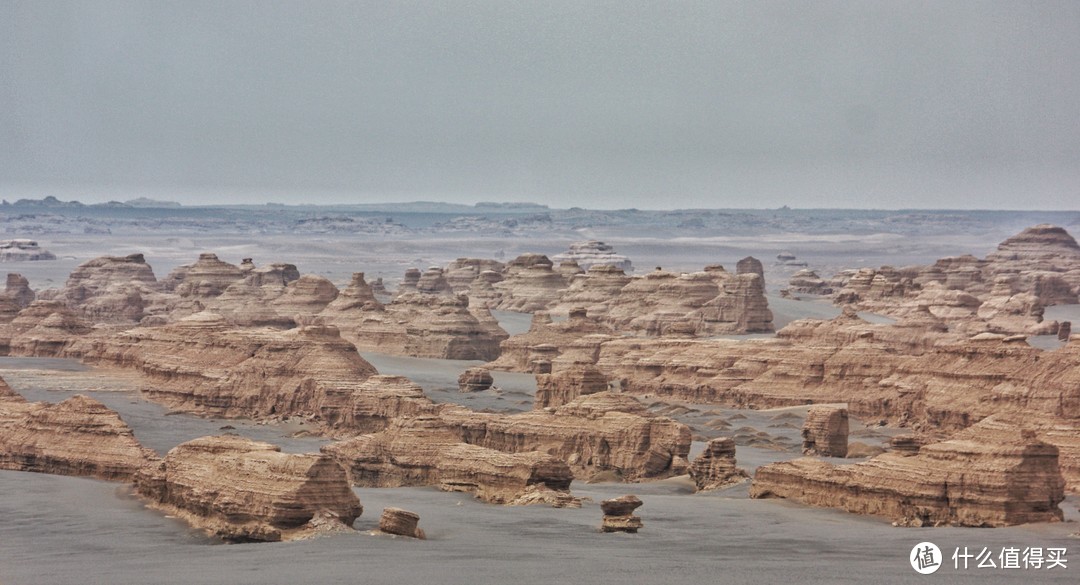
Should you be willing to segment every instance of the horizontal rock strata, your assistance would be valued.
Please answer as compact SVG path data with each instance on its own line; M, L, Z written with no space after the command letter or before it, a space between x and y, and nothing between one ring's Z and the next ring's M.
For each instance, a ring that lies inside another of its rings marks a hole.
M89 477L115 481L129 481L143 465L155 458L152 451L141 446L118 414L92 398L78 395L56 404L24 401L4 384L0 384L0 469Z
M362 512L362 506L348 483L345 471L330 457L314 454L284 454L276 446L235 436L216 436L197 439L177 446L158 464L146 467L136 478L136 492L149 501L151 505L182 518L194 526L229 541L273 541L303 538L321 531L347 529Z
M915 456L886 453L861 463L839 466L807 458L767 465L757 468L749 494L755 498L780 497L815 506L837 508L856 513L882 516L904 526L1002 526L1034 522L1061 521L1062 513L1058 505L1064 498L1064 481L1058 468L1058 448L1035 439L1033 434L1015 432L1007 442L989 442L957 439L922 447Z

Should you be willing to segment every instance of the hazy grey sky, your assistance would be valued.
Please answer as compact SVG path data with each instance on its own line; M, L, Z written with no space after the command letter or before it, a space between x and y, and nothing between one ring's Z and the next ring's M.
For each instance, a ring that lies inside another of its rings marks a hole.
M470 203L480 200L535 201L561 207L853 207L1080 208L1080 1L728 1L374 1L0 1L0 197L55 195L89 201L150 195L191 203L223 200L361 202L431 199Z

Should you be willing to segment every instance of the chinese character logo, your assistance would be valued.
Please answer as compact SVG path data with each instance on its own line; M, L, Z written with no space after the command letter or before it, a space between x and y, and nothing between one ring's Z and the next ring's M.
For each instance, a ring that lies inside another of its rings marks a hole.
M912 549L910 556L910 563L914 570L921 574L931 574L937 571L940 567L943 559L942 554L938 546L930 542L921 542Z

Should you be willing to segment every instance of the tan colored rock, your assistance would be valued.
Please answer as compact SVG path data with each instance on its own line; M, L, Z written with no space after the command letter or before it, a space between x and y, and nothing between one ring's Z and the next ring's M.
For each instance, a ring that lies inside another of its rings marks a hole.
M599 339L614 335L611 327L579 310L571 310L569 319L554 323L547 312L534 313L529 332L508 338L500 344L501 353L498 359L489 365L492 369L536 373L550 373L553 360L576 344L591 336L597 339L595 346L599 350Z
M831 295L834 291L815 271L807 269L803 269L798 271L789 279L788 288L792 293L799 294L826 295Z
M640 518L632 513L644 503L637 497L632 495L626 495L617 498L601 501L603 516L601 530L606 533L615 532L622 532L635 533L644 526Z
M9 355L48 357L59 356L70 342L91 332L91 326L85 319L61 301L53 300L37 300L19 312L11 322L0 326L0 352Z
M465 370L458 378L458 386L460 392L475 392L484 391L490 389L494 381L490 371L487 368L478 367Z
M722 489L743 482L749 477L743 469L736 466L736 446L733 439L725 437L711 439L707 444L704 451L690 464L689 473L699 491Z
M577 242L570 245L568 252L557 254L551 258L553 263L572 263L578 266L582 271L588 271L595 266L609 266L617 269L621 272L631 272L633 269L631 261L625 256L616 254L612 246L601 241L592 240L581 242Z
M240 267L221 260L213 253L201 253L197 261L193 264L180 266L170 272L168 276L162 280L162 286L166 292L174 292L182 297L209 298L220 295L231 285L243 279L245 273Z
M525 254L508 263L503 281L494 283L493 287L501 293L501 300L497 308L504 311L533 312L548 309L556 304L560 298L562 289L566 288L567 282L561 273L554 270L552 261L542 254Z
M289 328L297 326L290 309L285 307L281 313L274 307L273 302L285 294L288 285L300 279L300 274L295 265L284 263L274 263L247 271L243 279L228 286L222 294L205 302L206 308L225 317L232 324L247 327L264 327ZM293 290L299 292L307 292L317 287L305 286Z
M337 298L339 292L336 286L326 278L317 275L305 274L294 280L289 282L280 296L272 300L270 304L279 314L309 318L321 312Z
M56 404L24 401L4 383L0 389L0 469L90 477L114 481L129 481L141 467L155 458L153 452L142 447L118 414L94 399L79 394Z
M362 512L362 506L350 487L344 470L330 457L314 454L283 454L277 446L235 436L216 436L197 439L174 447L160 463L143 469L136 478L136 491L153 506L182 518L194 526L229 541L273 541L305 538L321 531L348 529Z
M383 430L395 419L415 417L434 413L439 409L424 393L421 387L404 376L384 375L374 375L362 381L338 380L328 380L323 391L323 397L318 403L318 419L332 434L350 436L361 433L371 433Z
M35 292L30 288L28 280L20 274L14 273L8 273L4 292L2 297L13 302L15 306L21 309L26 307L35 300L36 296Z
M422 275L421 271L416 268L410 268L406 270L404 277L395 294L399 295L418 292L417 285Z
M418 527L419 519L419 515L413 512L399 508L393 507L389 507L384 509L380 517L379 526L379 530L385 533L421 539L427 538L424 531Z
M353 482L360 486L389 487L408 485L439 485L439 464L445 452L463 443L507 453L544 452L565 463L576 477L588 477L602 470L616 470L628 481L668 477L685 465L691 440L689 428L672 420L650 414L640 403L631 397L606 392L579 398L559 408L507 415L478 413L453 405L439 405L426 414L392 421L384 431L328 445L323 450L337 458L349 471ZM559 490L562 474L546 482L550 488ZM513 463L531 468L533 464L519 458Z
M1071 334L1071 321L1064 321L1060 323L1057 334L1058 341L1069 341Z
M480 274L487 273L495 275L497 280L487 282L496 282L503 279L500 273L505 269L504 264L495 260L475 258L458 258L447 266L445 272L445 277L455 293L468 293L471 299L472 295L471 290L478 279L482 280Z
M259 419L314 415L320 412L330 393L341 387L353 388L376 372L333 327L316 325L286 331L237 329L220 316L210 313L201 313L162 327L140 327L109 336L80 339L66 350L66 355L81 357L85 362L105 364L137 370L154 382L144 389L148 397L176 409L208 415Z
M606 391L610 388L607 376L598 368L592 364L574 363L562 363L558 359L553 363L552 374L536 374L537 388L534 404L534 408L539 409L562 406L579 397Z
M417 292L428 294L438 294L453 295L454 291L445 277L442 267L429 267L421 276L416 285Z
M823 405L811 407L807 414L802 431L803 443L802 450L803 454L842 458L847 456L849 427L848 412L846 408Z
M542 486L548 490L567 493L573 476L568 466L557 458L536 452L509 453L465 443L466 434L450 425L438 416L427 415L396 420L382 433L366 435L325 446L322 451L332 456L348 469L353 484L364 487L388 487L435 485L446 491L461 491L473 493L478 499L492 503L507 504L527 496L530 486Z
M606 314L609 302L620 294L621 290L631 281L631 277L626 275L621 268L604 264L600 264L591 267L587 273L574 276L556 306L552 308L552 312L558 314L566 314L577 308L585 308L590 315L597 316Z
M54 298L77 310L94 323L131 324L138 322L147 315L147 308L154 303L162 288L142 254L134 254L123 257L104 256L87 261L72 271L63 289L57 292Z
M924 446L915 457L886 453L861 463L839 466L808 458L770 464L758 468L749 492L752 498L781 497L814 506L841 508L850 512L883 516L905 526L1002 526L1034 522L1061 521L1062 513L1058 505L1063 499L1064 482L1058 467L1058 448L1015 431L1008 442L955 440Z

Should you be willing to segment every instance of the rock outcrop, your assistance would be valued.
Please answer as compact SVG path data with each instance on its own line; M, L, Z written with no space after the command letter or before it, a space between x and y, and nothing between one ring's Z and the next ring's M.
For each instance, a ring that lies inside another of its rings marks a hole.
M379 526L379 530L384 533L403 536L425 540L426 536L423 530L418 527L419 515L413 512L399 508L393 507L389 507L384 509L380 517Z
M722 489L743 482L749 477L743 469L736 466L736 446L733 439L725 437L709 440L704 451L690 464L689 473L699 491Z
M831 295L835 291L815 271L808 269L802 269L795 273L789 280L787 292L797 294L824 295Z
M3 291L2 298L11 302L19 309L25 308L35 300L36 296L35 292L30 288L28 280L20 274L14 273L8 273L4 293Z
M132 254L124 257L104 256L83 263L70 273L65 285L54 298L77 310L94 323L130 324L137 323L148 314L146 310L154 301L155 296L162 290L151 268L142 254Z
M225 540L234 542L291 540L330 530L348 529L362 512L362 506L349 485L345 471L329 456L314 454L284 454L276 446L236 436L216 436L197 439L174 447L159 464L148 466L139 473L135 481L137 493L149 501L150 505L182 518L191 524Z
M490 389L494 381L490 371L486 368L478 367L466 369L458 378L458 386L460 392L478 392Z
M40 261L51 260L55 260L56 256L47 250L40 248L36 241L27 239L0 240L0 262Z
M454 405L433 405L428 413L394 420L381 432L357 437L326 446L323 451L336 457L349 471L353 482L360 486L391 487L406 485L443 485L444 475L481 460L490 461L492 473L470 472L489 479L491 487L455 480L444 485L472 485L478 494L493 501L509 502L530 485L539 484L554 491L565 491L572 476L587 477L599 471L613 470L629 481L667 477L686 468L690 444L690 428L672 420L650 414L639 402L630 397L607 392L579 398L558 408L507 415L479 413ZM464 445L495 451L488 454L472 449L457 448ZM510 488L506 487L511 478L517 478Z
M985 331L1009 334L1042 334L1057 331L1057 324L1043 322L1043 306L1077 303L1080 297L1080 245L1062 228L1049 225L1031 227L1001 243L996 251L981 259L968 255L941 259L931 266L864 268L843 280L843 288L834 295L834 302L855 305L859 309L901 318L920 305L926 305L934 315L946 321L951 328L971 335Z
M56 404L40 402L25 402L4 383L0 386L0 469L89 477L115 481L130 481L139 469L154 458L153 452L142 447L118 414L92 398L78 395Z
M611 327L588 315L582 310L576 309L571 311L568 320L554 322L547 312L534 313L528 333L512 336L501 343L499 359L488 365L493 369L535 373L550 373L553 361L564 352L577 352L575 346L581 342L599 349L599 340L613 336L614 332ZM594 343L588 343L588 338L593 338ZM596 361L594 355L590 361Z
M207 415L261 419L316 415L337 389L355 387L376 372L332 326L310 326L284 331L265 329L240 329L230 326L221 316L204 312L161 327L140 327L109 336L78 339L65 353L91 363L99 363L138 370L154 382L145 389L147 396L176 409Z
M847 456L849 427L848 413L847 408L823 405L811 407L807 414L802 431L803 444L802 449L803 454L843 458Z
M245 272L235 265L221 260L213 253L202 253L195 263L178 267L169 273L166 278L162 280L162 287L167 292L173 292L182 297L198 298L202 299L215 297L221 294L231 285L243 279Z
M553 365L551 374L536 374L537 388L534 404L534 408L538 409L562 406L579 397L606 391L609 389L609 382L606 375L597 367L591 364L575 363L566 363L556 360Z
M492 285L502 296L497 308L505 311L534 312L548 309L557 303L561 295L560 291L567 287L567 281L562 274L554 270L552 261L542 254L523 254L508 264L502 281Z
M633 495L626 495L616 498L602 501L601 506L603 514L601 529L604 533L619 532L635 533L644 526L641 517L634 515L634 511L644 503L639 498Z
M591 240L571 244L568 252L557 254L550 259L554 262L559 263L573 262L584 271L588 271L594 266L610 266L626 273L632 272L633 268L630 260L625 256L616 254L612 246L601 241Z
M60 301L52 300L37 300L19 312L9 323L0 325L0 354L9 355L44 357L52 357L59 356L70 342L91 332L91 325L73 309Z
M952 440L924 446L914 456L886 453L861 463L839 466L808 458L770 464L758 468L749 492L753 498L783 497L814 506L841 508L850 512L883 516L905 526L1002 526L1034 522L1061 521L1062 513L1058 505L1063 499L1063 480L1058 465L1058 448L1037 440L1030 431L1014 431L1009 441Z

